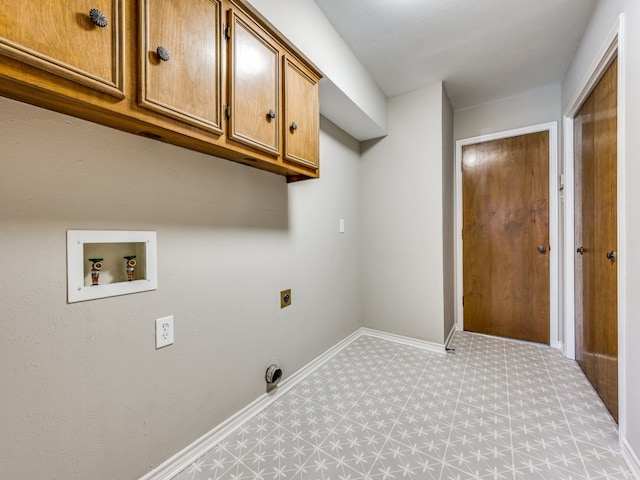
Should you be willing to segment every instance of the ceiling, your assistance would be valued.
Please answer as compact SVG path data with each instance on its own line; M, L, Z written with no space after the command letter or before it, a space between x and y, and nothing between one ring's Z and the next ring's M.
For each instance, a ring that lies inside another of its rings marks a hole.
M462 109L518 94L562 81L597 0L315 0L330 22L359 58L374 80L389 98L443 80L454 110Z

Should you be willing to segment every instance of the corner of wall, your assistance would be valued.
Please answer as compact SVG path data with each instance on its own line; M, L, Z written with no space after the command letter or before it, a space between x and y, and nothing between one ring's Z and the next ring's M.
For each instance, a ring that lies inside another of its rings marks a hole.
M442 87L442 207L443 213L442 217L443 267L443 331L450 339L455 323L455 227L454 174L455 168L454 145L454 118L452 106L443 84Z

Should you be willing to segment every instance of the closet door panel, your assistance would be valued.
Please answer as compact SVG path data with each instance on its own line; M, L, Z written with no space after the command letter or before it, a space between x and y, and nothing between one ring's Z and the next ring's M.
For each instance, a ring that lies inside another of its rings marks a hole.
M615 419L618 415L618 293L617 211L617 61L614 61L580 109L574 123L576 190L575 202L576 224L575 236L576 240L576 356L579 364Z

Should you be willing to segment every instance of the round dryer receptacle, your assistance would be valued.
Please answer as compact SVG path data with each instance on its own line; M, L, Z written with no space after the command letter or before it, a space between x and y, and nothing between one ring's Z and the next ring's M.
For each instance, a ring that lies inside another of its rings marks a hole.
M273 364L268 367L266 371L265 378L267 384L271 385L275 385L279 382L282 377L282 370L277 365Z

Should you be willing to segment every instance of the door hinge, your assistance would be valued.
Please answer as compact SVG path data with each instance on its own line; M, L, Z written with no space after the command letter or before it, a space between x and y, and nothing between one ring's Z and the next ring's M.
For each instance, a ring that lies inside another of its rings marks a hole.
M224 111L226 120L230 120L231 116L231 105L226 103Z
M231 38L231 28L230 24L226 24L224 27L224 36L227 41L229 41Z

